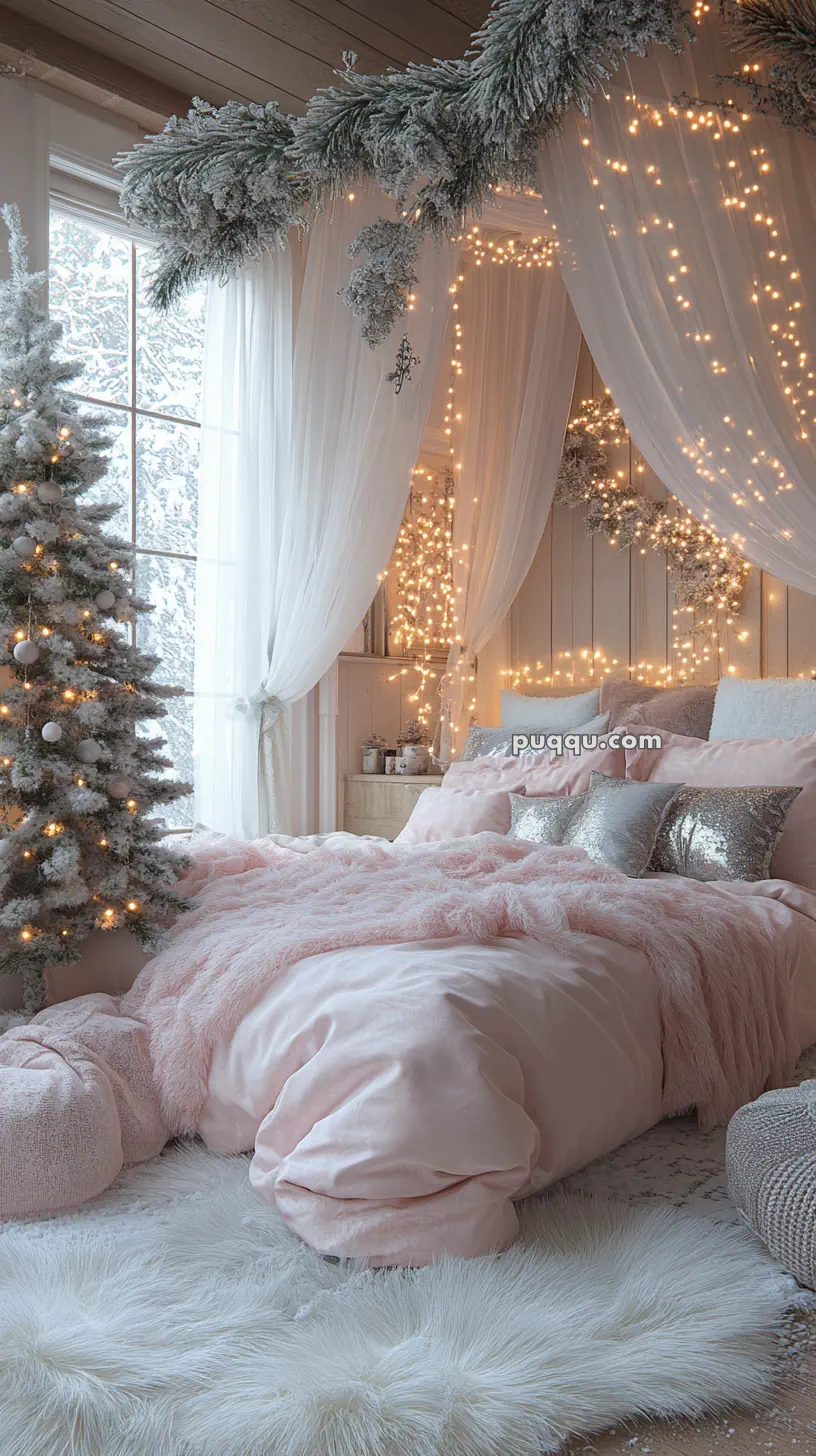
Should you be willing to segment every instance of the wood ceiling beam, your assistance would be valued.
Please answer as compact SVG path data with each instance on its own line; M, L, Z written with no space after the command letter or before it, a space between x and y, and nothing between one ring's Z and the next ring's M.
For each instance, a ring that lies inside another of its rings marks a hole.
M0 43L57 68L160 115L185 114L191 103L191 97L170 86L50 29L0 4Z

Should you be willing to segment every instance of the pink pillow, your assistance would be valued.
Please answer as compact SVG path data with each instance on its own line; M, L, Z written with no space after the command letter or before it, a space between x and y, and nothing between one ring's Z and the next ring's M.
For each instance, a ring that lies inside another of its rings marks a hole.
M672 688L656 687L623 679L604 678L601 684L600 703L601 711L609 713L609 729L626 724L642 723L657 727L664 726L670 731L708 739L713 712L716 684L693 684ZM648 705L644 712L643 705Z
M438 787L430 786L421 794L407 823L394 842L404 844L415 844L461 838L487 831L505 835L510 827L510 801L508 792L470 794L451 791L445 794Z
M639 781L681 782L691 787L737 787L744 786L771 787L796 786L802 789L791 807L771 867L772 876L816 890L816 734L784 739L771 738L707 741L664 733L662 750L626 750L626 776ZM636 733L650 731L638 723Z
M629 726L645 724L677 734L707 740L710 733L714 704L714 687L706 685L691 685L674 689L662 690L647 700L640 699L629 711L625 718Z
M598 748L578 754L570 752L555 758L548 752L506 757L483 757L463 763L455 762L449 767L443 782L443 791L455 790L466 793L481 793L500 790L540 797L582 792L589 788L591 773L597 771L614 778L625 778L625 758L624 749Z

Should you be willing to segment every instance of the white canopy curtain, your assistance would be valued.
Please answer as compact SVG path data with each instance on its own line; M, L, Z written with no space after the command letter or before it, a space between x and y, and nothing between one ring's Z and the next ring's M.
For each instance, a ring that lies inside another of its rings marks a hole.
M362 341L358 322L337 294L349 277L348 245L363 225L383 211L383 198L357 197L318 217L309 235L210 293L204 364L197 588L195 704L196 817L210 827L249 838L289 828L286 708L317 684L362 618L389 559L406 500L444 337L455 257L430 245L425 247L416 302L403 325L421 362L398 395L384 376L394 365L402 329L374 351Z
M439 756L445 762L462 746L471 709L473 661L503 620L531 565L551 508L571 401L581 333L558 269L486 264L480 268L468 259L457 318L461 321L463 373L455 388L456 413L464 417L453 433L458 468L454 526L453 584L456 593L457 641L451 649L444 684Z
M710 74L734 66L711 54L705 34L679 58L662 57L635 65L594 102L589 119L572 118L541 156L540 183L549 217L556 225L565 282L592 354L637 446L666 486L700 519L708 521L755 563L792 585L816 593L816 332L806 299L816 297L816 143L767 119L676 107L670 115L669 102L680 93L707 96L715 90Z

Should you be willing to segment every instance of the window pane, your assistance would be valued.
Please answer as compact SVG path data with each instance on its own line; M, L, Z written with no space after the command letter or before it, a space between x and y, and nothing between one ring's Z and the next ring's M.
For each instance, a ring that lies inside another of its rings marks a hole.
M66 354L82 366L82 372L70 386L78 393L125 403L129 403L129 351L130 347L129 304L131 273L131 245L127 240L100 231L77 220L52 212L50 240L49 305L51 312L63 325L62 345Z
M161 776L193 783L193 698L172 698L164 701L169 713L165 718L140 724L139 733L149 737L160 736L167 740L167 746L163 751L173 762L173 768ZM155 811L156 817L163 817L170 828L192 827L194 808L193 795L188 795L167 805L159 805Z
M112 443L108 456L109 462L106 474L83 493L81 500L83 504L117 503L121 509L102 529L111 534L131 541L131 415L126 411L111 410L98 412L104 415L104 427Z
M155 675L157 681L192 690L194 669L195 609L195 563L174 558L138 555L136 559L136 583L138 595L153 603L155 610L138 617L136 625L136 643L143 651L155 654L163 660Z
M194 554L196 549L197 517L197 479L200 432L197 427L169 423L144 417L137 417L136 434L136 544L143 548Z
M160 311L149 304L150 250L139 248L137 252L136 319L136 404L141 407L194 420L199 418L204 325L205 292L201 290L188 294L167 312Z

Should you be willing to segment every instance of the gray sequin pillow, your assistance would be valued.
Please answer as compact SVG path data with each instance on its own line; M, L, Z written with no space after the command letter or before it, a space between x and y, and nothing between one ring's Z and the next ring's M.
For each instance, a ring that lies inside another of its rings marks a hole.
M609 714L605 712L582 724L567 730L543 726L501 727L485 727L477 724L470 727L460 758L461 762L473 761L477 757L511 756L513 739L516 734L525 734L533 739L532 752L546 751L545 738L552 733L569 733L581 736L600 735L607 729Z
M634 878L642 876L649 865L663 817L682 784L644 783L610 777L593 771L589 790L581 797L584 801L567 825L561 842L565 846L583 848L594 862Z
M658 833L649 867L652 871L672 873L701 881L758 881L769 877L772 858L791 805L801 791L798 787L769 787L703 788L683 787L669 806Z
M587 797L586 793L571 795L554 795L537 798L529 798L523 795L510 793L511 813L511 826L507 837L546 845L560 845L566 828Z

